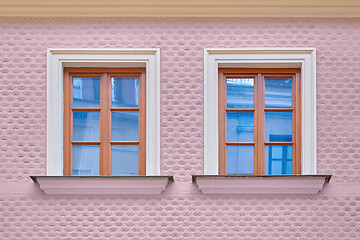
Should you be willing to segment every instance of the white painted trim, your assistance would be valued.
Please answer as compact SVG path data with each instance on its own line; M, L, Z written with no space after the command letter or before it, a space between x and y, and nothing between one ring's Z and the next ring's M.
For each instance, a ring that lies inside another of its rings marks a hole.
M214 175L218 174L218 70L219 66L224 67L262 67L275 67L282 68L285 66L290 67L297 66L301 67L301 78L302 106L301 110L302 114L301 118L302 122L302 174L316 174L316 98L316 48L247 48L245 49L204 49L204 174L209 175Z
M153 49L48 49L47 56L47 176L63 176L63 70L64 66L69 67L73 66L104 67L127 67L130 65L136 67L142 67L146 66L146 75L147 79L146 84L146 164L146 175L160 175L160 49L155 48Z

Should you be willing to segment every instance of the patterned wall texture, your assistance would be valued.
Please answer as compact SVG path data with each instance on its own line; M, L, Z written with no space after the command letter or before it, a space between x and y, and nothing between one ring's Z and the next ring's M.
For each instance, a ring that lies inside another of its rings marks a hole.
M232 18L196 19L110 18L70 19L48 18L0 18L0 239L240 239L360 239L360 188L360 138L360 19L252 19ZM109 197L93 196L48 196L34 189L20 193L11 193L6 190L7 184L31 184L30 175L46 175L46 48L161 48L161 173L175 176L175 181L191 184L191 174L203 174L203 48L282 47L317 47L317 130L318 174L334 174L329 187L333 189L313 196L229 196L225 195L207 196L195 191L184 194L166 192L159 196L134 197L130 196L113 196ZM343 190L352 185L349 192Z

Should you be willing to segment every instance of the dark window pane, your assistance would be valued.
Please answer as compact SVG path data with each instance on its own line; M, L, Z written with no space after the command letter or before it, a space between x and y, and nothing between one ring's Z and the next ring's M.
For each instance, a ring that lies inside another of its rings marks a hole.
M117 112L113 111L111 115L111 140L114 141L138 141L139 139L139 112L135 111L121 111Z
M252 78L228 78L227 81L227 108L254 108L254 79Z
M73 141L100 141L100 113L98 112L73 112Z
M99 175L100 163L100 147L98 146L82 145L73 145L72 153L73 157L72 162L73 171L72 174L75 175Z
M289 79L265 79L265 108L291 108L292 106L292 80L291 78Z
M292 173L292 146L288 146L284 145L276 146L269 145L265 146L265 174L270 175L291 175Z
M111 147L112 169L112 174L115 175L138 175L138 145L114 145Z
M292 113L290 112L265 112L265 142L291 142L292 140Z
M227 174L246 173L254 173L254 147L252 146L227 146L226 166L226 170Z
M229 142L253 142L254 136L254 115L253 113L241 112L228 112L227 114L226 125L226 141Z
M76 108L96 107L96 108L100 107L100 78L73 78L73 107Z
M111 78L111 95L112 107L138 107L139 105L139 80L140 79L136 78L112 77L114 78Z

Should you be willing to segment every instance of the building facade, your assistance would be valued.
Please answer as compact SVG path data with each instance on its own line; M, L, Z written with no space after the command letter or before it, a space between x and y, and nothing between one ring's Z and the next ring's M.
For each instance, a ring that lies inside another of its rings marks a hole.
M0 19L0 144L0 239L355 239L360 239L360 94L360 19L343 17L306 18L246 17L215 18L207 17L113 17L109 18L69 17L23 17L5 16ZM161 194L45 194L29 176L47 176L47 49L75 49L160 49L160 174L174 176L174 182L170 182ZM203 194L192 180L192 175L204 175L204 73L204 48L225 49L264 48L316 48L316 160L317 174L332 174L331 180L318 194Z

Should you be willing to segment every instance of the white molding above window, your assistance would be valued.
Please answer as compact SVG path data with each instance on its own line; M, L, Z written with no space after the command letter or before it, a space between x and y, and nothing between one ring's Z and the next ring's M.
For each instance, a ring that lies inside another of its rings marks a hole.
M47 176L63 176L63 76L63 67L146 67L146 175L160 175L160 49L155 48L151 49L48 49L47 56Z
M219 149L218 144L218 68L292 68L296 67L301 68L301 133L302 137L301 142L301 153L302 157L301 162L302 167L301 172L303 175L310 174L316 174L316 89L316 48L256 48L234 49L204 49L204 175L218 175L218 153Z

